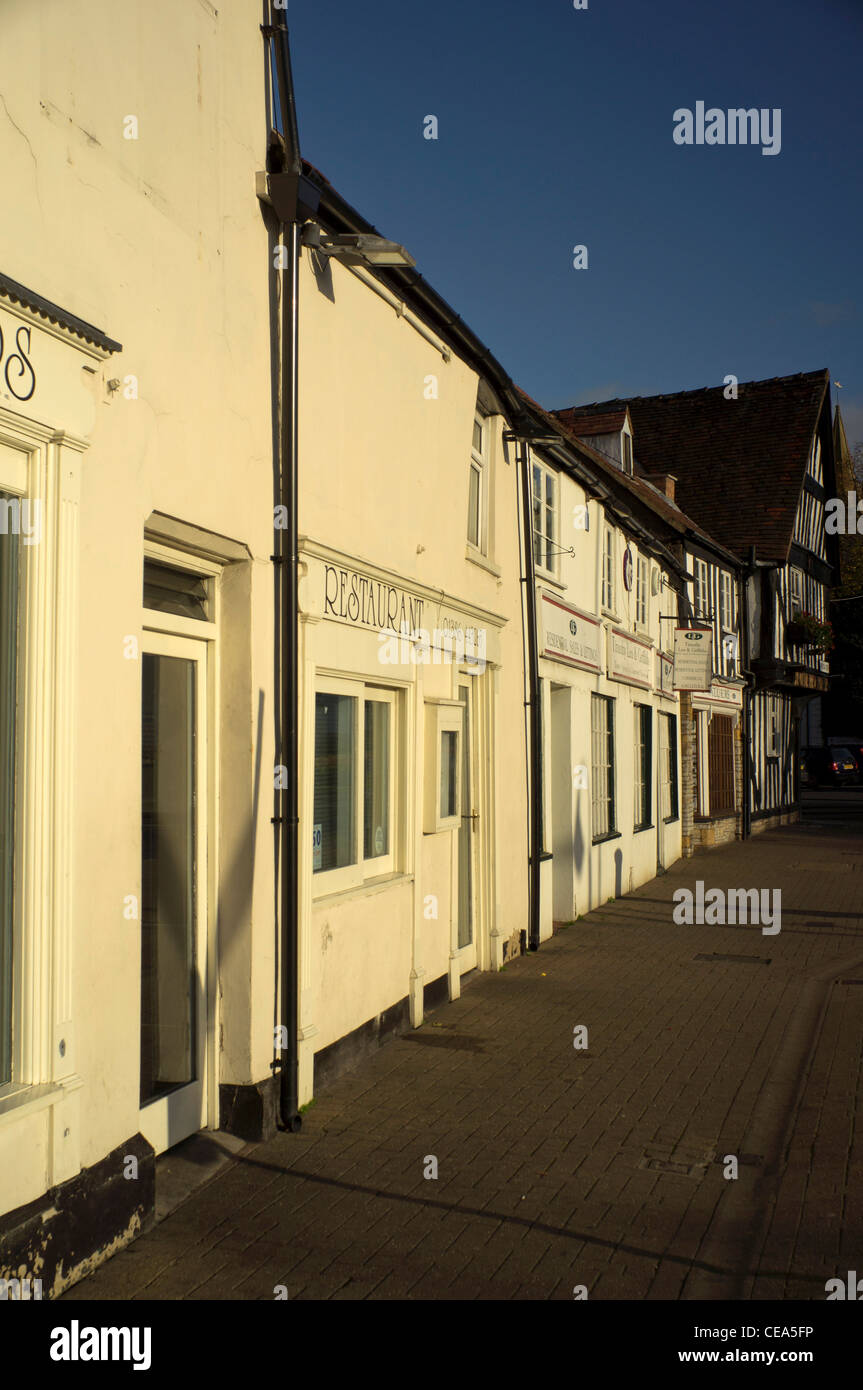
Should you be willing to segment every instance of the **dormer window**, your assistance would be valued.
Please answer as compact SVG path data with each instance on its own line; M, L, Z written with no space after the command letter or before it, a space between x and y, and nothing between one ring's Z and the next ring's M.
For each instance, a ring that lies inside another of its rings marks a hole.
M622 468L624 472L629 475L633 475L632 438L628 433L622 432Z

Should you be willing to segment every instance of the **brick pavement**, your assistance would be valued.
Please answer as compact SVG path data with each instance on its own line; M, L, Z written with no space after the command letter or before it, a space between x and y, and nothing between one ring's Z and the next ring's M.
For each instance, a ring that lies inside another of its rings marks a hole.
M249 1147L156 1227L68 1292L64 1299L272 1299L279 1283L293 1299L571 1299L578 1284L594 1299L823 1298L825 1279L863 1266L863 1213L852 1197L860 1187L863 1139L854 1118L862 1087L863 985L834 980L863 980L863 838L851 829L798 826L773 832L684 861L631 895L591 913L497 975L475 976L460 999L437 1010L417 1033L391 1042L324 1092L305 1116L302 1132ZM701 879L710 887L782 887L782 931L765 937L758 926L678 926L672 922L672 893ZM694 959L699 953L762 957L771 964ZM723 1178L724 1155L742 1156L736 1182ZM577 1023L590 1029L587 1052L571 1045ZM423 1178L425 1155L438 1157L438 1179Z

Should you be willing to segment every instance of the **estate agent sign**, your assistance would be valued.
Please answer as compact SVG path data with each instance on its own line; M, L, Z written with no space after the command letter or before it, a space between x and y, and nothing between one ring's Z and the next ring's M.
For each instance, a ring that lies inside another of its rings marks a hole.
M608 664L608 672L609 678L637 685L647 689L653 689L653 647L630 636L618 629L612 628L609 633Z
M559 661L571 666L596 672L601 669L600 647L602 630L600 622L583 614L578 610L542 592L540 607L542 642L540 656Z
M674 656L674 689L681 690L708 691L711 687L713 667L712 648L713 633L711 629L676 628L675 633Z

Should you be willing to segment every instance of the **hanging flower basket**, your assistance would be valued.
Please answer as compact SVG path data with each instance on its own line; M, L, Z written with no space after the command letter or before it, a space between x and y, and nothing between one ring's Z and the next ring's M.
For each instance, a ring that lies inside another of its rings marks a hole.
M786 638L790 643L814 648L818 652L825 654L831 651L834 645L833 631L830 623L806 612L799 611L794 614L791 622L786 625Z

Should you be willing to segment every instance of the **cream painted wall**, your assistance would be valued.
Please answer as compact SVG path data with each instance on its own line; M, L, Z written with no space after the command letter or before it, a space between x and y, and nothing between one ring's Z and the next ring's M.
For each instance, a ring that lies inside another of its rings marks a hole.
M264 691L267 766L272 742L272 470L267 309L271 257L253 180L265 157L264 57L256 3L214 7L202 0L85 0L73 6L11 0L3 6L0 148L8 215L0 222L0 270L120 341L124 351L103 364L95 381L80 482L80 593L78 609L74 894L73 997L80 1093L79 1165L92 1164L138 1129L140 938L138 924L123 919L125 895L140 894L140 662L123 660L123 638L140 633L144 523L153 510L243 543L253 556L255 617L250 645L251 676L239 690L238 726L229 731L246 749L230 766L246 785L220 789L251 802L258 691ZM235 926L231 955L228 1055L221 1080L261 1079L271 1058L273 975L271 800L268 791L258 805L254 897ZM74 429L69 403L38 391L30 405L32 418ZM39 1194L53 1178L34 1165L28 1181L0 1189L1 1209ZM136 376L138 399L107 391L108 378ZM124 119L138 117L138 140L123 139ZM25 1123L27 1132L50 1121L47 1109Z
M521 599L518 585L517 466L504 460L501 416L492 417L490 431L489 568L466 558L469 464L479 378L455 353L447 364L435 347L370 287L363 275L334 262L321 267L307 251L301 264L300 403L301 535L339 555L344 566L362 569L363 560L386 571L392 585L437 590L447 611L486 612L493 712L488 900L479 955L486 966L500 963L503 941L526 925L526 836ZM301 955L304 987L301 1022L316 1052L410 994L412 968L423 970L420 989L449 971L456 889L453 831L423 834L424 757L417 759L415 781L407 783L411 833L401 870L411 880L322 898L311 867L312 761L308 754L300 831L301 860L306 879ZM381 665L377 632L356 630L325 615L320 568L312 564L301 589L301 608L316 615L305 627L304 731L312 739L314 685L319 669L402 683L411 739L424 748L425 699L456 697L454 665ZM431 632L438 620L434 597L426 595L422 624ZM311 1065L301 1064L305 1100L311 1092ZM424 914L428 896L437 898L437 919Z
M537 588L602 621L601 671L595 674L552 659L539 661L544 693L545 847L552 848L556 804L553 789L558 754L553 737L552 684L571 687L568 749L572 768L586 768L587 787L573 786L571 797L571 841L575 857L573 915L581 914L635 888L656 876L658 852L665 868L681 855L681 817L657 829L658 814L656 777L659 748L657 713L679 715L679 701L656 690L656 650L661 648L660 612L674 612L667 588L654 597L650 593L650 573L655 562L648 557L648 620L644 630L636 630L636 582L639 547L631 539L633 584L628 593L623 585L622 564L626 539L619 528L615 528L614 568L615 590L613 616L601 608L601 578L604 508L565 473L558 471L559 544L564 551L553 579L539 571ZM591 692L614 698L616 819L619 836L593 846L591 818ZM634 794L635 766L634 705L649 705L653 710L652 828L634 831ZM609 676L608 643L612 627L652 643L651 662L655 688L649 690ZM552 934L553 860L542 866L542 937ZM585 507L589 518L589 530L584 529ZM678 770L680 729L677 720ZM557 843L564 842L558 824Z

